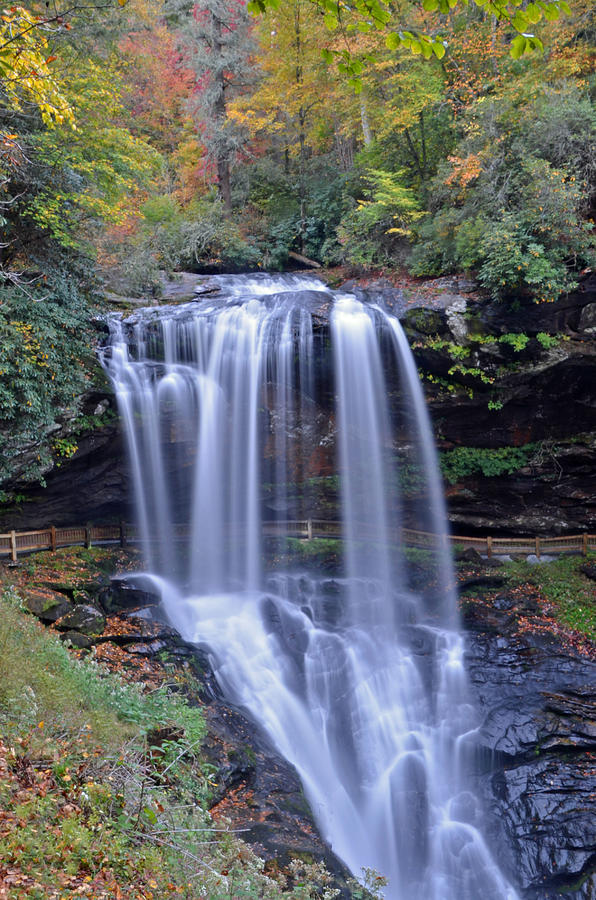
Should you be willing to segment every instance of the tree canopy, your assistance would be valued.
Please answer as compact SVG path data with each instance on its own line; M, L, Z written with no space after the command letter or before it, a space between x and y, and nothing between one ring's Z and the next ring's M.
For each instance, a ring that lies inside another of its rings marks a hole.
M30 470L42 473L52 454L51 434L58 421L76 415L81 389L93 382L86 325L105 291L140 297L160 290L164 271L284 268L297 253L325 265L395 270L407 278L469 272L499 303L549 302L575 286L582 271L596 262L593 222L596 211L596 116L594 108L596 11L590 0L563 2L432 0L402 2L315 0L127 0L97 0L67 5L28 2L4 11L0 21L0 314L4 348L0 418L7 460L15 447L32 444ZM63 369L54 360L71 360Z

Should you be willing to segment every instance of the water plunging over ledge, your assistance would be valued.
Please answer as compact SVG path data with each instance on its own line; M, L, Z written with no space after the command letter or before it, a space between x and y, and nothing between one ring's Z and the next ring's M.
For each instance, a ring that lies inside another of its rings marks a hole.
M356 874L371 866L390 880L385 896L397 900L513 900L518 896L498 869L482 837L482 812L468 780L477 720L468 693L451 564L446 540L414 560L397 539L406 512L404 478L395 455L395 429L407 434L418 477L418 527L441 536L446 528L444 502L428 415L411 353L399 322L379 307L329 290L313 278L256 276L220 276L221 295L195 304L139 311L125 321L114 318L104 362L115 386L131 459L137 511L148 569L159 585L168 617L186 639L208 647L221 688L261 723L281 753L296 766L325 839ZM309 466L315 417L323 394L335 429L344 533L342 570L334 579L283 564L265 564L261 522L309 516ZM400 422L395 422L388 391L399 392ZM265 508L261 489L266 479L273 495ZM298 495L288 487L298 481L304 488ZM424 585L412 573L425 568ZM188 539L178 540L180 523Z

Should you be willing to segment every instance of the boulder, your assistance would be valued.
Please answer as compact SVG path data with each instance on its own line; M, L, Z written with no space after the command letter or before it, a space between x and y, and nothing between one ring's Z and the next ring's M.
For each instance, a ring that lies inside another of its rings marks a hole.
M455 561L471 563L477 565L481 565L485 562L479 552L470 546L469 548L456 552L454 556Z
M103 633L106 624L106 620L102 612L96 607L89 604L80 604L72 609L54 623L59 630L69 631L72 630L87 635L99 635Z
M77 649L90 649L94 642L86 635L74 630L61 634L60 639L65 642L69 641L71 645Z
M45 587L32 587L27 589L27 593L24 602L25 607L34 615L44 622L50 623L55 622L73 609L72 605L64 595L58 592Z
M141 576L131 577L122 577L116 576L111 579L109 589L101 594L101 603L107 613L117 612L121 610L132 610L157 606L162 601L152 580Z

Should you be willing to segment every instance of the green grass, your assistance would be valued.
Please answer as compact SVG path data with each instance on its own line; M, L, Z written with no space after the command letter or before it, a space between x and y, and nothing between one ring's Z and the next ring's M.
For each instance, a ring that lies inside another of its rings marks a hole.
M586 635L592 640L596 640L596 583L581 572L580 568L588 562L596 563L596 554L591 554L586 557L572 556L563 556L550 562L539 564L531 564L520 559L506 564L505 571L513 582L519 584L530 583L535 585L552 606L555 616L562 624Z
M23 611L16 589L6 587L0 594L0 859L13 880L7 885L7 900L72 900L83 895L98 900L161 900L172 897L200 900L247 898L309 900L331 900L338 894L323 866L295 861L284 873L266 874L264 861L222 823L215 828L207 809L216 773L200 756L205 727L200 709L190 706L179 691L169 692L167 685L146 693L139 684L129 684L91 660L78 660L53 633Z
M46 729L78 731L87 725L106 748L128 738L133 730L145 732L166 720L177 721L196 742L204 733L204 724L198 712L189 708L183 701L163 688L150 694L144 694L139 685L125 683L93 662L75 658L58 638L39 626L35 620L23 614L17 592L6 590L0 601L0 721L8 715L28 728L41 719L46 723Z

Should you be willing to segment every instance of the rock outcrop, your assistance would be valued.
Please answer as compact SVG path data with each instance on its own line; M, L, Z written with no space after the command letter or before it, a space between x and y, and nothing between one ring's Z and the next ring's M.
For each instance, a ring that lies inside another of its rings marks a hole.
M473 687L484 718L480 740L485 753L480 756L491 774L478 774L478 784L489 812L488 837L490 844L499 848L499 860L525 900L593 900L596 896L596 798L596 662L561 641L552 632L524 627L523 616L534 610L520 608L520 599L502 594L491 607L472 603L466 613L469 636L468 666Z
M575 293L552 304L534 305L517 310L480 298L463 279L440 279L433 292L424 285L418 298L382 282L366 286L371 301L384 303L403 319L421 373L440 449L445 452L464 447L494 450L532 446L524 464L508 474L486 476L481 473L465 474L447 486L448 513L454 533L510 533L551 534L596 529L596 325L596 275L585 278ZM124 444L116 421L80 437L76 454L48 472L45 486L17 483L2 487L20 502L0 506L0 530L103 522L129 518L131 489ZM335 467L335 424L331 410L332 378L328 360L318 365L319 405L309 411L308 422L287 424L290 442L297 439L306 451L287 494L295 508L286 510L290 519L307 506L312 517L337 518L339 497L333 478ZM325 348L329 303L307 290L303 298L313 317L316 347ZM275 444L272 439L264 443L263 503L272 513L275 500L268 492ZM264 396L263 407L271 436L279 425ZM400 404L399 384L389 382L391 396L396 412ZM96 394L92 403L109 402L115 411L114 397ZM517 348L510 342L515 333L527 336ZM454 357L453 347L469 354ZM398 441L395 449L398 454L404 449Z

